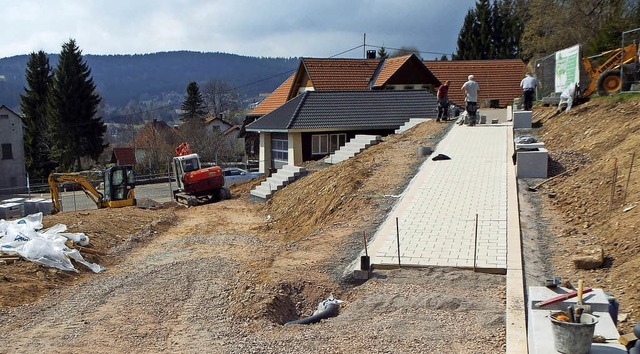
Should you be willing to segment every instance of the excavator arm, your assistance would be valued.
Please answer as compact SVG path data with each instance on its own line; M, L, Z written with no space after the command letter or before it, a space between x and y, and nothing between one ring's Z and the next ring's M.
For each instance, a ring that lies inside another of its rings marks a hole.
M58 184L65 182L74 182L81 186L86 195L96 204L98 208L104 208L104 196L83 177L78 174L70 173L51 173L48 178L48 182L53 204L53 213L61 212L61 204L59 196L59 191Z

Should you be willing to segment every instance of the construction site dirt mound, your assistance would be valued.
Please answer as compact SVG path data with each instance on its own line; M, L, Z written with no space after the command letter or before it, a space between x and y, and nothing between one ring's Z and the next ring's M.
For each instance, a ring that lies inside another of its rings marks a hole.
M143 244L165 230L177 220L172 208L167 208L160 210L144 210L133 206L120 209L107 209L67 212L47 216L43 218L43 225L45 229L58 224L63 224L67 226L67 232L83 232L89 237L90 243L85 247L77 247L68 240L67 245L71 248L78 248L84 259L90 262L99 264L107 268L124 260L132 249ZM60 286L76 284L96 276L91 270L80 265L76 265L77 273L67 272L35 263L20 261L7 266L0 266L0 309L29 303L37 300L49 291Z
M566 174L544 184L538 192L542 209L541 214L548 223L550 233L548 242L553 258L553 273L577 286L577 279L584 279L585 286L602 288L616 297L620 303L620 311L628 315L628 320L619 326L627 332L640 318L640 206L640 173L640 95L616 95L607 97L598 97L574 107L568 112L558 113L555 107L538 107L534 109L534 125L541 126L533 132L550 152L550 178L568 170ZM572 260L584 247L601 246L604 251L604 265L592 270L582 270L575 267Z

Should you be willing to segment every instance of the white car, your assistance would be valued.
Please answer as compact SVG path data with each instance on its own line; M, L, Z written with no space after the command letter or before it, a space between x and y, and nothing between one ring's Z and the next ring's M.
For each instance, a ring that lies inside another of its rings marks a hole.
M249 172L239 168L232 167L232 168L223 168L223 174L225 182L225 187L229 188L234 185L243 183L253 179L258 178L264 175L263 173L253 172Z

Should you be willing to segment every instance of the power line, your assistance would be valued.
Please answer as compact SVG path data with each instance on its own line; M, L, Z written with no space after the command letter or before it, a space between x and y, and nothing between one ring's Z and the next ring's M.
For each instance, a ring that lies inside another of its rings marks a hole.
M297 70L298 69L294 69L279 73L278 73L268 77L256 80L240 85L233 87L221 92L223 94L231 92L240 88L246 87L284 75L289 74ZM134 113L126 114L121 114L115 117L121 118L125 118L152 112L166 109L174 107L179 105L182 103L175 103L171 104L162 106ZM357 46L338 53L328 57L329 58L333 58L357 49L361 48L365 45L361 44Z
M287 74L290 74L298 69L294 69L279 73L243 84L230 88L221 92L223 94L227 93L265 81ZM125 118L171 108L182 104L180 103L174 103L134 113L116 115L117 118ZM383 48L393 50L404 50L407 48L397 48L373 45L364 43L330 56L326 58L333 58L364 47ZM425 54L446 55L451 55L447 53L426 51L419 51L418 49L417 53Z
M413 52L425 54L447 55L450 55L451 53L434 52L428 51L423 51L418 50L414 51ZM365 46L372 47L380 49L378 48L383 48L393 50L407 50L407 48L395 48L383 46L380 46L368 44Z

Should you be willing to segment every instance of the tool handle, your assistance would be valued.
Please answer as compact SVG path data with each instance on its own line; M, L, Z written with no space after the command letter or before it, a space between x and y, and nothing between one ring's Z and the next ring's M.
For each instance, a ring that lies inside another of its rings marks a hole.
M573 291L568 293L560 295L554 297L537 304L537 307L542 307L551 304L566 300L577 296L577 291ZM594 289L588 287L583 289L583 293L587 293L592 291Z
M578 280L577 299L577 303L578 305L582 305L582 297L583 295L584 283L582 279Z

